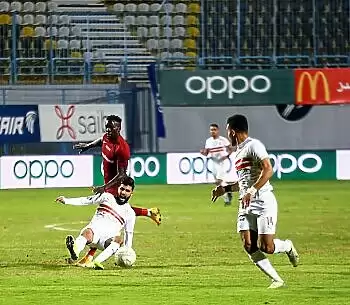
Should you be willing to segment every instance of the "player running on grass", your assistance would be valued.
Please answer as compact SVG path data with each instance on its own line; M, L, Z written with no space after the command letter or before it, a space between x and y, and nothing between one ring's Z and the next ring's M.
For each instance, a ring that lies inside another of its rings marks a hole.
M133 235L136 216L128 201L132 195L135 186L134 181L131 177L125 176L122 180L115 196L109 193L101 193L86 197L72 198L67 198L63 196L59 196L55 201L63 204L74 205L85 205L98 204L95 214L88 225L82 229L78 237L74 240L73 236L69 235L66 238L66 246L70 254L71 259L74 263L77 261L82 250L89 244L90 248L104 250L92 261L93 256L87 257L84 261L80 260L77 265L91 267L97 269L104 269L102 263L115 254L122 244L128 247L132 247ZM124 230L124 243L121 237L121 230ZM88 253L84 258L89 255Z
M74 145L73 148L79 150L79 153L81 153L95 147L102 147L103 171L104 181L104 185L95 187L93 189L94 193L101 193L106 192L115 195L117 194L118 186L122 178L125 177L130 157L130 149L128 144L120 134L122 120L119 116L111 115L106 118L106 123L105 127L106 133L101 137L90 143L79 143ZM149 217L159 225L161 222L161 216L159 208L151 208L149 209L136 207L132 207L136 214L136 216L145 216Z
M277 202L273 193L273 189L269 181L273 174L273 171L268 154L265 147L259 140L249 137L248 132L248 123L246 117L242 115L235 115L228 118L227 123L227 131L228 137L235 148L235 165L238 177L238 182L234 184L230 184L226 186L217 186L212 192L212 201L214 201L226 192L233 191L239 191L239 208L237 224L237 230L240 234L243 242L244 248L252 262L268 276L273 281L269 288L278 288L284 286L284 282L278 274L264 253L271 254L286 253L292 265L296 267L299 261L299 256L291 240L281 240L275 238L277 219Z
M228 158L232 152L232 147L228 139L224 137L220 136L219 126L215 123L211 123L209 128L211 137L207 139L205 144L205 148L201 149L200 152L202 155L211 157L213 164L212 173L215 179L215 185L226 185L225 179L226 177L224 161ZM223 198L226 206L231 205L232 195L231 191L224 194Z

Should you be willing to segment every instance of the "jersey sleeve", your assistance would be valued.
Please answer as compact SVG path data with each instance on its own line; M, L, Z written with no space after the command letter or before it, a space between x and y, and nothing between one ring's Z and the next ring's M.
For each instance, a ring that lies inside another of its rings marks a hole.
M264 144L258 140L254 140L253 144L252 142L251 151L252 155L254 155L257 159L262 160L263 160L270 157L269 156L268 153Z
M133 238L135 222L136 222L136 217L135 213L130 206L130 211L129 211L125 226L124 243L125 246L132 248Z
M208 138L205 143L205 149L210 149L211 147L211 146Z
M107 198L106 197L107 194L103 193L104 194L97 194L85 197L69 198L65 198L65 204L70 205L88 205L99 204L104 202L109 199Z

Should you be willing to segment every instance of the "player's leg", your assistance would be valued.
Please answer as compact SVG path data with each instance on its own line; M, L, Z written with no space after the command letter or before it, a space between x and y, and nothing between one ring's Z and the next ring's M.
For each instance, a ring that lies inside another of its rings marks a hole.
M105 261L115 254L120 247L123 242L123 239L119 236L115 236L112 240L110 239L106 240L105 243L105 250L102 251L93 261L93 266L94 268L99 270L103 270L104 268L102 264Z
M279 283L283 283L283 281L268 259L262 251L258 247L258 237L256 217L257 216L249 214L251 215L239 215L238 220L237 227L237 231L240 233L244 248L252 262L272 280Z
M86 245L92 242L94 237L94 233L92 229L87 227L81 231L81 232L79 236L74 240L74 238L71 234L66 237L66 246L70 254L72 260L75 261L77 260L79 256L81 251L85 248Z
M77 262L77 266L84 267L93 261L94 256L97 250L97 248L95 247L91 247L91 245L87 253Z
M271 254L286 253L292 265L295 267L298 265L299 260L299 256L291 240L286 240L276 239L275 237L277 221L277 202L275 197L273 193L267 193L263 196L264 201L269 203L265 205L266 209L261 216L257 219L259 236L259 241L260 249L267 254Z
M225 173L225 169L223 165L216 164L213 168L213 174L215 178L215 182L216 186L220 186L219 185L225 186L227 184L224 182L226 174ZM225 193L223 196L223 198L225 205L226 206L230 205L232 200L232 194L230 191L229 193Z
M153 208L148 208L150 209L137 207L132 206L132 208L137 216L144 216L149 217L158 225L162 224L161 223L161 214L159 209L155 207Z

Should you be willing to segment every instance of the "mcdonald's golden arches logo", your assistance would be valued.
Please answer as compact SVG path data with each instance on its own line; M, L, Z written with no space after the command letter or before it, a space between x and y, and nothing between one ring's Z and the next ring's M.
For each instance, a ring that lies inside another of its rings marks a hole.
M310 90L310 100L315 101L316 103L318 96L318 92L322 92L319 90L317 90L321 84L321 90L323 87L324 97L324 101L328 103L329 101L330 103L330 97L329 84L324 72L320 71L318 71L313 75L309 72L305 71L301 73L298 83L297 90L297 103L303 103L304 93L304 86L306 82L308 82Z

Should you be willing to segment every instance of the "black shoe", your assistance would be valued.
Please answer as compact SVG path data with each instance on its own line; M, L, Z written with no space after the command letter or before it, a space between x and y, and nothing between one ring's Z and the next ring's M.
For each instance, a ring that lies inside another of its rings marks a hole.
M74 249L74 237L72 235L68 235L66 238L66 246L71 256L71 259L75 261L76 259L77 261L78 257L75 252Z

